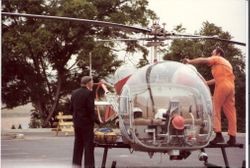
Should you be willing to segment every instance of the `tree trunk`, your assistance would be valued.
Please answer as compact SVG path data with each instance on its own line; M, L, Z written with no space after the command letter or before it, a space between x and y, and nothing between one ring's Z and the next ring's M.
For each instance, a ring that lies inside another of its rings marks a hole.
M58 77L57 88L55 97L52 108L49 110L49 113L47 118L46 119L45 124L48 124L51 118L54 113L57 106L58 102L60 98L60 94L62 82L62 76L59 72L58 74Z
M44 76L47 86L50 97L50 101L52 104L53 101L53 97L52 99L53 95L52 97L53 94L51 90L51 88L50 84L48 80L48 77L46 73L46 69L44 64L45 64L43 60L42 59L41 57L40 59L40 63L42 68L42 72Z

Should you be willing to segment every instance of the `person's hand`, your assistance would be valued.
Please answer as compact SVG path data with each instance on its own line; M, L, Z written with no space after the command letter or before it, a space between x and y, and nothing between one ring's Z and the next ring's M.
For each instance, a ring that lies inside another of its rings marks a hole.
M99 82L102 84L107 84L107 82L103 79L102 78Z
M186 58L185 57L182 61L182 63L187 64L191 63L190 62L190 59Z
M96 114L94 122L99 126L101 123L102 125L102 120L101 122L98 118Z
M101 122L98 126L100 127L98 128L101 128L105 126L105 123Z
M104 122L99 120L98 119L98 123L97 123L100 129L104 124Z

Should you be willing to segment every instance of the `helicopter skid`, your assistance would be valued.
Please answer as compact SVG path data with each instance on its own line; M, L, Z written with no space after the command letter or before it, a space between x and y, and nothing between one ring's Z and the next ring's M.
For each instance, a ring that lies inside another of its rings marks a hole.
M217 144L213 145L209 144L209 145L205 147L200 149L201 151L201 152L198 158L199 158L200 161L204 161L204 165L208 167L216 167L216 165L209 163L208 162L208 157L205 152L205 148L221 148L222 153L225 165L225 167L230 167L229 164L226 151L225 149L228 148L243 148L244 146L244 145L239 143L239 144L230 145L223 143L225 144ZM95 147L100 147L104 148L103 158L101 167L105 167L107 156L108 149L115 148L127 148L130 150L134 148L132 147L131 146L131 145L123 143L122 141L119 141L113 144L101 144L95 143ZM168 152L169 156L170 154L170 160L180 160L185 159L192 153L188 151L184 151L180 152L179 150L173 150ZM152 157L154 153L153 151L149 151L149 156L151 156ZM243 160L243 164L245 163Z

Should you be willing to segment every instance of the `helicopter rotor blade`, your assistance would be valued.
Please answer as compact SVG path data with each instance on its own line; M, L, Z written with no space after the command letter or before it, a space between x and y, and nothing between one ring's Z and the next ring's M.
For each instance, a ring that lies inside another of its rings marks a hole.
M161 41L173 39L201 39L216 40L244 46L246 46L246 44L241 42L224 39L218 38L220 37L211 36L193 35L170 33L165 34L165 33L158 32L158 27L152 28L151 29L125 25L116 23L101 21L86 19L75 18L69 17L53 16L43 15L29 14L15 13L5 12L1 12L2 15L6 16L25 17L34 18L47 19L62 20L75 22L79 22L84 24L100 26L105 27L111 27L124 30L131 31L137 33L142 33L151 35L155 35L154 36L153 38L149 38L129 39L120 39L121 42L122 41L129 41L144 40L151 41L149 40L157 41L157 40ZM104 41L106 40L101 40Z
M106 42L121 41L151 41L155 39L153 38L133 38L129 39L114 39L106 40L98 39L94 41L101 42Z
M121 29L138 33L150 33L151 31L150 29L137 27L124 25L123 24L113 23L109 22L101 21L86 19L74 18L70 17L52 16L41 15L31 14L15 13L5 12L1 12L2 15L7 16L23 17L32 18L48 19L61 20L76 22L78 22L90 25L95 25L105 27L111 27Z
M171 33L173 34L168 37L165 38L170 39L202 39L217 40L219 41L231 43L243 46L246 46L246 43L238 42L239 41L234 41L226 39L223 39L216 36L211 36L195 35L179 34Z

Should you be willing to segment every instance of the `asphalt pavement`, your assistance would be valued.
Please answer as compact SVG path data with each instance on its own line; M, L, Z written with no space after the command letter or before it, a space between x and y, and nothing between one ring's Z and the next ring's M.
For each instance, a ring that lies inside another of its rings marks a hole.
M69 168L71 167L73 148L74 136L70 134L66 135L60 133L59 136L55 136L55 132L52 132L51 129L29 129L25 130L12 130L2 131L1 138L1 167L6 168L41 168L45 167L47 168L52 167ZM146 152L130 151L129 149L113 148L108 150L106 165L106 167L111 167L114 162L116 163L116 167L187 167L205 167L203 161L199 161L198 156L201 151L194 151L186 160L170 160L168 155L166 154L155 153L151 159ZM246 157L245 134L239 134L236 142L244 144L244 148L227 148L225 149L230 167L235 168L242 167L245 160L248 167L248 165ZM208 162L218 166L225 167L225 165L221 148L206 148L205 150L208 155ZM103 158L104 148L97 147L95 150L95 163L97 168L101 167ZM227 137L225 134L225 138L227 141Z

